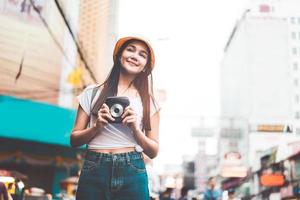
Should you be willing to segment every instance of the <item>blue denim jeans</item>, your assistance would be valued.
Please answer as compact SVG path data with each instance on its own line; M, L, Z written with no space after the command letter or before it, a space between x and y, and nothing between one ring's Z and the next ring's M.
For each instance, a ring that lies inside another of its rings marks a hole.
M149 200L148 179L142 154L137 152L132 152L116 154L108 154L88 151L81 171L76 194L76 200Z

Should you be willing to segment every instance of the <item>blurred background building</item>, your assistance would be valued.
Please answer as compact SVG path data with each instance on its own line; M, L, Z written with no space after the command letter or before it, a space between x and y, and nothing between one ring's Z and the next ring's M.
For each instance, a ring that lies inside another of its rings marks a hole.
M238 188L243 195L248 197L255 196L260 199L278 199L291 198L298 193L293 191L287 195L283 194L286 189L283 181L279 181L287 171L280 165L298 151L293 151L295 142L299 141L299 75L298 71L299 59L299 47L300 41L298 36L300 21L299 14L299 1L286 1L275 0L271 1L253 1L234 28L224 50L224 56L221 66L221 113L222 117L231 118L232 122L241 121L236 127L246 139L237 142L243 145L237 149L249 171L243 176L233 176L223 180L223 189ZM295 188L295 181L288 180L284 183Z
M112 47L116 37L117 1L86 1L82 0L70 1L0 0L0 7L0 91L1 95L0 114L0 140L1 144L0 163L0 169L15 170L25 174L26 180L24 180L26 188L35 187L43 188L47 193L56 194L60 192L60 184L66 177L77 176L82 162L82 154L84 149L72 149L69 144L69 136L75 119L77 104L75 97L89 84L103 81L112 63L111 57L106 56Z

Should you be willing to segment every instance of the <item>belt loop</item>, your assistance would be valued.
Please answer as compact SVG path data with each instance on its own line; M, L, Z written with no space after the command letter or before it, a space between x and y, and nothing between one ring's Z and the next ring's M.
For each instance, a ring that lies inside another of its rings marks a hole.
M126 159L128 165L130 162L130 158L129 153L126 153Z

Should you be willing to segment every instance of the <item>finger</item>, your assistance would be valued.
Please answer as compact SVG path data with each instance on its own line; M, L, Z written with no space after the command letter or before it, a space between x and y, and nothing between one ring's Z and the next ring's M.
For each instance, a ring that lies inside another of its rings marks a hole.
M106 119L102 118L98 118L98 120L99 122L104 124L107 125L108 123L108 121Z
M129 105L125 107L125 110L131 109L133 108Z
M127 117L125 116L136 115L136 114L133 110L129 109L127 110L123 113L122 118Z
M122 121L124 124L127 124L129 121L132 122L136 121L136 117L134 116L129 116L125 117Z
M106 119L109 120L114 121L115 119L109 114L111 113L104 113L106 114L102 114L101 117Z
M109 108L107 104L103 103L102 107L108 109L109 111Z
M99 108L98 115L99 115L107 113L109 113L109 110L108 110L104 108L100 109Z
M127 112L128 110L132 110L131 106L127 106L124 110L124 112Z
M136 119L130 119L126 121L127 124L131 123L135 123L136 121Z
M105 107L100 107L102 108L98 111L101 112L109 112L109 108L104 106Z

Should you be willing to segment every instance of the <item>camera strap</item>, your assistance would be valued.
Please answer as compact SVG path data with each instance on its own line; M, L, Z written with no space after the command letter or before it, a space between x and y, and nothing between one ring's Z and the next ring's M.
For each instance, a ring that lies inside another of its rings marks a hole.
M100 86L96 86L98 87L93 88L92 92L91 101L91 111L92 109L92 104L95 97ZM86 143L86 150L88 150L88 146ZM90 121L89 123L91 123Z
M94 98L95 98L97 92L100 86L98 86L94 88L93 87L91 99L91 103L92 103Z
M93 88L92 93L90 105L90 109L91 113L94 106L95 103L94 102L96 96L99 88L100 88L100 86L96 86L98 87Z

